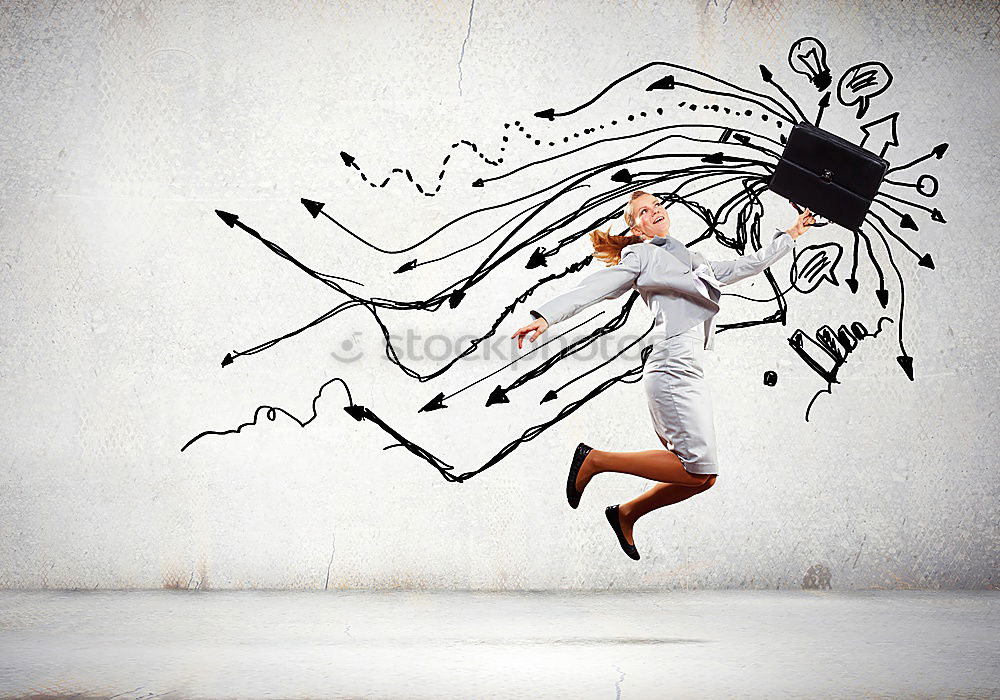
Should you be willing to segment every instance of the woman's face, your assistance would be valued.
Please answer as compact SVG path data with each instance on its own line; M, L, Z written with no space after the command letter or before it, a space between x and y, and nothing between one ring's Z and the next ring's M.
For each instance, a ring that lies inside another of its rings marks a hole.
M632 209L634 216L634 224L631 231L646 240L656 236L663 236L668 235L670 223L669 217L660 200L652 195L643 195L632 201Z

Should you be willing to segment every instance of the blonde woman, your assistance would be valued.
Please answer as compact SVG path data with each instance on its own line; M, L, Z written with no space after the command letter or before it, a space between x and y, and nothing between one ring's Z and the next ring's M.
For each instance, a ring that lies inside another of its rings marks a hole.
M640 558L632 536L635 522L645 514L703 492L715 484L718 469L711 397L702 369L703 352L712 348L721 287L760 273L795 247L795 240L816 222L807 208L787 231L779 230L766 247L733 260L711 261L669 236L670 218L660 199L648 193L635 190L623 211L631 235L619 236L597 230L590 234L596 257L609 265L583 279L578 286L529 311L537 319L514 333L520 349L525 335L533 342L549 327L602 300L616 298L635 288L655 316L654 343L643 370L643 380L654 428L665 449L630 452L599 451L580 442L572 459L566 485L567 499L575 509L589 481L598 473L613 472L632 474L661 483L629 502L606 507L607 518L621 546L632 559Z

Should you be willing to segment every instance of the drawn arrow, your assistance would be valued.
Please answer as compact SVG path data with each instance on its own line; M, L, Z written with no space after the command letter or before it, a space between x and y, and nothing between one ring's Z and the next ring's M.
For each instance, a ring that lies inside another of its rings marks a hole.
M785 91L780 85L773 80L773 75L770 70L766 68L763 64L759 64L759 67L763 82L771 85L777 89L792 105L798 113L804 123L809 121L790 94Z
M899 145L896 132L896 126L899 112L895 112L879 119L860 126L860 129L865 133L864 137L859 145L863 148L870 137L875 144L880 144L879 156L882 157L890 145L898 147ZM868 148L868 150L874 153L876 149Z
M888 169L886 174L909 168L933 156L940 160L948 149L949 143L942 143L935 147L931 152L908 163Z
M674 83L710 94L723 95L755 104L772 113L777 117L781 119L795 120L784 105L768 95L754 92L706 73L678 64L668 62L654 61L646 64L616 79L587 101L569 110L562 112L558 112L552 107L535 112L535 116L552 121L555 117L568 116L586 108L595 102L620 83L652 67L661 67L690 72L726 86L738 92L734 93L712 91L681 83ZM784 114L777 112L767 105L761 102L745 96L751 95L771 101L780 108L785 110ZM673 89L667 87L669 81L665 78L651 84L664 86L656 89Z
M646 91L661 90L671 90L675 89L675 79L672 74L664 77L647 86Z
M392 174L403 174L419 193L429 197L436 196L442 188L446 171L445 167L451 158L453 153L448 153L441 162L441 169L438 174L436 185L432 188L430 184L426 185L416 181L410 169L397 167L390 169ZM354 156L342 150L340 155L345 165L357 171L363 181L368 183L372 187L386 187L392 179L392 175L386 176L381 183L373 182L368 176L358 165ZM492 160L482 153L476 144L464 139L450 145L452 150L463 146L467 147L489 165L496 166L504 159Z
M830 100L831 92L827 91L822 97L818 104L819 110L815 122L815 126L819 126L821 120L825 110L830 104Z
M289 261L315 279L341 293L348 294L341 286L332 280L338 279L364 286L363 284L351 279L319 272L305 265L290 255L279 246L265 238L258 232L239 221L238 215L220 210L214 211L226 225L233 229L237 227L248 233L262 243L270 250L279 256ZM232 364L236 355L241 353L227 353L220 366L225 367Z
M238 215L219 210L214 211L226 225L232 228L238 227L253 236L274 252L292 263L311 276L338 291L345 291L341 287L330 280L337 279L361 285L361 283L349 278L319 272L310 268L289 255L279 246L265 238L258 232L239 221Z
M448 407L444 404L445 394L442 392L435 396L432 400L423 406L418 412L431 411L446 408Z
M570 415L591 400L618 383L635 383L640 381L644 365L652 349L650 345L642 350L642 364L603 381L578 400L563 406L553 418L543 423L529 427L522 435L507 444L481 466L473 470L457 475L451 473L454 467L437 458L426 450L408 440L390 427L368 408L362 407L344 407L347 412L358 420L367 420L379 426L398 440L398 444L389 447L403 446L412 453L424 459L437 469L446 480L462 483L495 465L522 444L539 436L547 429Z
M885 236L878 227L873 224L871 225L882 241L889 259L890 264L896 274L899 285L899 307L897 329L897 341L902 355L897 356L897 361L910 380L913 381L912 359L907 353L903 341L903 322L905 310L905 286L902 275L893 258L891 247ZM880 224L881 228L892 234L891 230L883 218L874 213L870 212L874 219Z
M310 200L303 198L300 201L305 207L312 217L312 218L316 219L325 205L324 203Z
M628 169L621 169L613 174L611 177L612 181L628 184L632 183L633 176Z
M498 403L510 403L505 391L501 385L497 385L489 397L486 404L487 407Z
M868 235L864 233L860 228L854 232L859 236L864 238L869 258L876 270L879 280L879 286L876 291L876 295L882 307L885 308L888 302L888 291L885 287L885 277L883 271L876 258ZM857 286L856 280L853 285L848 280L848 284L854 292ZM852 269L852 278L855 272Z
M907 355L900 355L896 359L898 363L904 371L910 381L914 381L913 370L913 358Z
M547 256L543 248L537 247L531 255L526 265L526 269L533 269L541 266L543 267L547 267Z
M425 460L437 469L447 481L462 481L463 477L456 477L450 473L455 467L441 460L423 448L410 441L390 426L371 410L364 406L351 404L343 409L357 421L366 420L378 426L399 441L397 444L388 447L402 446L415 455Z
M883 198L887 198L907 205L907 206L929 212L931 220L941 223L947 223L938 209L927 207L911 201L892 195L887 192L879 192L874 200L900 216L900 223L901 227L913 230L919 230L916 224L911 216L900 211L890 206L883 201Z
M917 251L904 239L896 233L890 227L885 226L887 233L902 244L904 248L918 259L918 264L926 268L934 269L934 264L930 253L921 254ZM891 211L901 216L900 225L903 228L918 230L917 225L909 214L905 214L887 204L880 200L876 199L877 202Z
M761 161L733 156L728 156L720 151L708 155L700 154L689 154L673 153L670 157L690 157L699 158L701 162L712 164L722 164L726 162L753 164L762 164ZM624 168L613 173L610 179L615 182L629 184L637 178L645 176L661 176L664 171L651 171L633 172ZM741 134L737 134L732 137L745 145L749 144L749 137ZM691 167L696 169L696 165Z
M549 390L539 403L541 404L554 399L558 397L558 392L563 390L577 381L596 371L605 366L623 354L652 332L656 325L655 321L644 333L605 361L575 377L553 390Z
M516 357L510 362L490 373L450 394L440 393L418 410L418 413L442 409L449 407L443 402L457 395L505 369L513 364L580 327L606 312L601 311L576 325L569 328L561 334L554 337L523 354ZM488 406L497 403L508 403L504 390L499 385L491 394L486 404Z

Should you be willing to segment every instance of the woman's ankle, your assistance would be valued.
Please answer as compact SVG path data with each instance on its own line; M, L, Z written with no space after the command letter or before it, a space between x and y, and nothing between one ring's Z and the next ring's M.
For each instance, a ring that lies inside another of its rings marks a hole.
M597 450L591 449L581 464L580 471L580 475L587 482L595 475L604 471L601 467L601 452Z

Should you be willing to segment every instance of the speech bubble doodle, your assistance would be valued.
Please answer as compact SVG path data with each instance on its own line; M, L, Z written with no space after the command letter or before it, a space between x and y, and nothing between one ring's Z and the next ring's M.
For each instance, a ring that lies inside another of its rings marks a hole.
M803 293L809 293L813 291L826 279L836 286L840 285L835 274L835 269L843 254L843 249L840 244L833 242L805 247L795 255L790 271L790 282L794 288Z
M858 103L858 111L855 118L861 119L868 110L871 99L885 91L892 82L892 76L887 67L880 62L866 62L853 66L846 70L839 80L837 92L839 100L845 107Z

